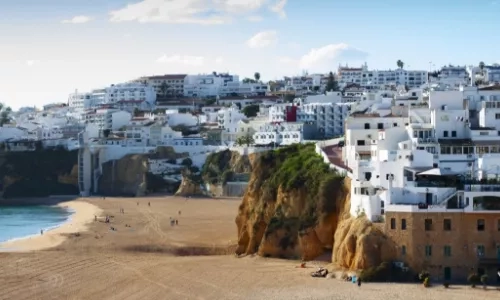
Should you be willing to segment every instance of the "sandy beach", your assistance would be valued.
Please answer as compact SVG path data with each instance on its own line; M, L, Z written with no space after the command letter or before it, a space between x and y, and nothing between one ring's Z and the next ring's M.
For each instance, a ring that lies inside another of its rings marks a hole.
M0 251L9 251L24 252L40 250L56 247L65 241L70 234L86 231L88 227L94 220L95 216L101 216L102 211L98 206L82 201L70 201L57 204L57 206L74 211L69 221L54 229L44 232L44 234L21 239L17 239L5 242L0 244Z
M335 279L311 278L308 274L326 262L310 262L308 268L300 269L296 261L250 257L238 258L231 254L236 243L236 230L234 219L240 203L239 199L205 199L170 197L152 198L83 198L63 204L76 210L72 223L30 240L12 242L18 252L0 252L0 299L192 299L381 299L465 299L498 299L500 292L492 288L486 291L463 286L452 286L448 289L438 286L427 289L418 284L384 284L366 283L360 287ZM94 222L94 214L112 216L110 224L104 223L104 217ZM178 219L178 225L171 226L170 219Z

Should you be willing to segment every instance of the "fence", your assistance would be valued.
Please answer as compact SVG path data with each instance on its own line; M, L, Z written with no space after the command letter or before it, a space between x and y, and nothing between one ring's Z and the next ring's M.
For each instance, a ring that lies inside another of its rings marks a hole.
M350 178L353 178L353 174L348 170L340 166L334 164L330 162L330 160L327 154L323 151L323 147L325 147L338 144L338 141L342 140L342 138L338 138L340 139L336 139L330 140L317 142L315 146L315 149L316 153L322 156L324 162L329 165L330 169L335 170L340 173L344 174Z

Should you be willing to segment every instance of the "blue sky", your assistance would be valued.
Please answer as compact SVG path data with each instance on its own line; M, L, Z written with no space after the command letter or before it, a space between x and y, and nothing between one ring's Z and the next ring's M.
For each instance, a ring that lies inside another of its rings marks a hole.
M413 1L391 0L348 0L169 0L0 0L0 101L15 108L67 100L67 95L74 90L85 91L145 75L172 73L232 72L244 77L259 71L264 80L273 79L307 70L311 73L334 71L340 63L356 66L366 61L369 68L382 69L395 68L397 59L404 60L407 69L429 69L429 60L437 67L450 63L459 64L496 63L500 61L498 32L500 28L500 2L481 0L427 0Z

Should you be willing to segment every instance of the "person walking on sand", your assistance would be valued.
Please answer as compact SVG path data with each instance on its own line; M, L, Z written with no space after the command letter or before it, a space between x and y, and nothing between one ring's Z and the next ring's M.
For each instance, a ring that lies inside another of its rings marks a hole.
M361 285L361 280L359 276L357 279L357 284L359 288Z
M94 216L94 220L96 223L97 220L97 216L95 214Z
M178 225L178 220L176 219L175 221L175 225Z
M44 233L43 229L41 229L40 232L41 235L45 234Z
M148 206L151 206L150 202L148 202Z

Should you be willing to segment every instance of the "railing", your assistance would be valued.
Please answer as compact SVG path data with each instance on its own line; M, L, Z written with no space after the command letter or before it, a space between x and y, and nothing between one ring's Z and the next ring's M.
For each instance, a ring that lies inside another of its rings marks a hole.
M456 190L451 190L447 192L446 192L442 198L441 196L441 200L440 202L439 200L437 205L442 206L446 205L448 200L454 196L457 192Z
M489 184L491 185L465 185L464 188L465 191L478 192L496 191L500 191L500 185L493 185Z

